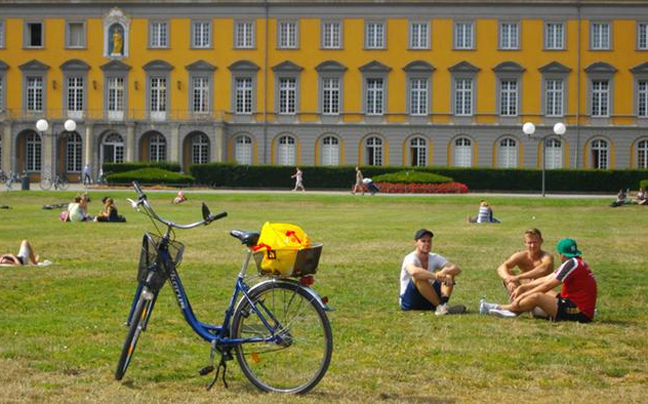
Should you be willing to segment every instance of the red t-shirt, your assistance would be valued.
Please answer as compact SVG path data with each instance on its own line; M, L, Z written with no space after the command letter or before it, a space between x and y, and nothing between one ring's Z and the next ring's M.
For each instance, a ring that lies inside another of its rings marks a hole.
M585 261L579 257L575 257L564 262L554 273L555 278L562 283L561 296L570 300L590 319L594 317L597 295L597 285L595 277Z

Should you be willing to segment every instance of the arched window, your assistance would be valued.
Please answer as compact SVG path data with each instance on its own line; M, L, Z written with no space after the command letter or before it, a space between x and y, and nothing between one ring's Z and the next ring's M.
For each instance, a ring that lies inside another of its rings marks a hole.
M241 135L236 138L235 143L235 160L238 164L249 165L253 164L253 158L252 141L251 137L245 135Z
M166 161L166 141L163 135L159 134L154 134L150 137L149 150L149 160L155 162Z
M455 140L454 145L454 166L459 167L472 167L472 144L470 138L462 137Z
M592 142L591 150L592 164L592 168L597 169L608 169L608 157L609 153L607 141L598 139Z
M561 140L557 139L547 139L545 145L545 169L559 169L563 168L563 155L562 144Z
M41 170L41 158L42 154L41 149L41 140L40 136L36 133L33 132L28 134L26 142L26 171L33 172L37 172Z
M325 136L322 141L322 165L339 165L340 160L339 139L333 136Z
M412 138L409 143L410 149L410 164L413 166L427 166L427 142L424 138L418 137Z
M277 164L282 165L286 165L291 166L296 164L296 154L295 139L290 136L281 136L278 141L277 158Z
M383 166L383 142L381 138L375 137L369 137L366 141L366 164L374 166Z
M498 153L498 166L501 168L517 168L518 164L518 154L517 143L515 139L509 138L504 138L499 142Z
M209 162L209 141L208 137L204 134L198 134L193 137L191 143L191 164L205 164Z
M65 162L66 172L72 172L76 173L81 172L82 168L82 137L77 133L75 132L68 135L66 143L66 147Z
M642 169L648 169L648 140L643 140L638 142L637 153L637 168Z
M116 133L111 133L106 136L102 144L102 163L122 163L124 160L124 142L122 136Z

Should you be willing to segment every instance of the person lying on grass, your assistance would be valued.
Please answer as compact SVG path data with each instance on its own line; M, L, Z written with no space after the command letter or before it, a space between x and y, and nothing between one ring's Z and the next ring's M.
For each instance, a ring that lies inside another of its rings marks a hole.
M0 256L0 265L13 265L17 266L34 264L32 265L38 265L39 261L39 256L35 254L34 250L30 244L27 240L22 240L20 248L18 254L15 255L10 253L4 254Z
M536 307L540 307L552 321L576 321L582 323L590 323L594 318L597 295L597 282L587 263L581 257L582 253L578 249L576 241L565 237L557 243L557 248L562 264L556 271L546 276L519 286L512 295L513 301L505 306L481 301L479 310L480 314L489 314L500 317L515 317L522 313L531 311ZM552 290L562 284L560 294Z

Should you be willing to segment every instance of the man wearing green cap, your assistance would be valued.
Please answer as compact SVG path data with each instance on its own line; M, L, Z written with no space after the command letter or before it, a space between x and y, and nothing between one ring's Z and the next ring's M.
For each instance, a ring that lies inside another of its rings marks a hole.
M597 296L597 285L595 277L585 261L581 258L582 252L578 249L576 241L567 237L558 242L556 247L561 259L562 265L553 273L518 287L512 294L513 301L507 305L499 305L485 302L482 304L489 314L501 317L514 317L524 312L531 311L537 306L546 312L550 318L556 321L577 321L581 323L591 322L594 316ZM562 284L559 295L552 290Z

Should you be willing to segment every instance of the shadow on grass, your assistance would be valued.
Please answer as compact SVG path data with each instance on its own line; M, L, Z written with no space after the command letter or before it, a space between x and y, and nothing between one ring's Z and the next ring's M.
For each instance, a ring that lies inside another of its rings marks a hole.
M440 398L432 396L414 395L391 393L379 393L374 401L400 402L415 403L438 404L449 404L456 403L455 399ZM336 393L317 391L307 393L308 396L315 397L319 400L320 399L330 402L337 402L344 401L349 399L348 395Z

